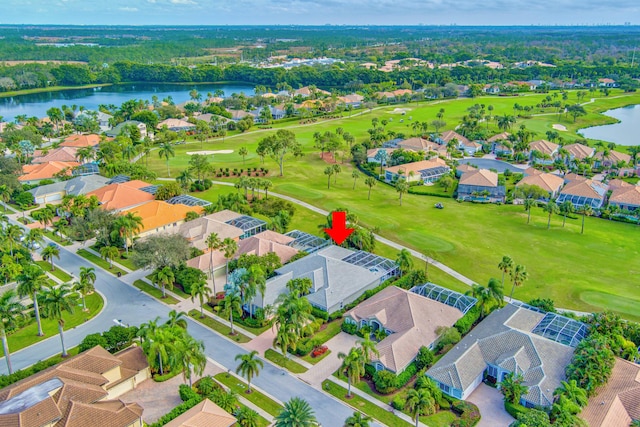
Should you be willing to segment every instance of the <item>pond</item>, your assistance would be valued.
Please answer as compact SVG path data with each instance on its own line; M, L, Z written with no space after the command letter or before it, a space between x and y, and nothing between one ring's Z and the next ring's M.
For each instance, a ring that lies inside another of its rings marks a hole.
M255 92L253 86L238 84L160 84L128 84L116 85L86 89L77 89L22 95L12 97L0 98L0 114L4 121L13 121L16 115L34 116L39 118L46 117L46 111L52 107L60 108L63 104L70 107L73 105L82 106L89 110L97 110L99 104L120 106L124 102L131 99L141 99L151 101L154 95L161 100L170 96L177 105L190 99L189 92L194 88L199 91L203 98L206 98L208 92L215 93L216 90L223 90L225 98L234 93L243 93L248 96L252 96Z
M604 112L604 115L618 119L621 122L613 124L592 127L581 129L578 133L589 139L601 140L627 146L640 145L640 140L637 135L640 135L640 104L626 107L609 110Z

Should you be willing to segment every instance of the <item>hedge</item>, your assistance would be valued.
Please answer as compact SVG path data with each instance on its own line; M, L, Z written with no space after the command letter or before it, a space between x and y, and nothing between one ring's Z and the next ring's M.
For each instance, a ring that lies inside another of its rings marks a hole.
M461 335L467 334L476 323L480 316L480 309L478 305L474 305L469 311L454 324L454 327L459 331Z
M415 361L408 365L407 367L403 372L396 376L395 384L396 388L402 388L415 376L418 371Z
M152 379L156 382L163 382L168 380L176 376L182 372L179 370L175 370L169 372L162 375L154 375Z
M179 395L182 401L185 402L192 399L196 398L200 396L193 388L185 384L180 384L179 387Z
M202 401L203 397L198 395L198 396L187 401L179 405L172 410L168 413L161 417L158 421L154 423L149 425L148 427L159 427L163 426L187 411Z
M312 306L311 313L315 318L319 318L325 320L323 321L328 321L329 317L329 313L316 307Z
M513 404L509 402L505 401L504 404L505 409L510 415L516 419L519 419L519 414L524 414L528 412L528 409L523 406L519 404Z
M341 330L351 335L355 335L357 333L358 329L358 328L357 324L349 322L344 321L341 326Z
M28 368L16 371L10 375L0 375L0 388L3 388L9 385L19 381L54 365L60 361L55 358L44 360L45 361L40 361Z

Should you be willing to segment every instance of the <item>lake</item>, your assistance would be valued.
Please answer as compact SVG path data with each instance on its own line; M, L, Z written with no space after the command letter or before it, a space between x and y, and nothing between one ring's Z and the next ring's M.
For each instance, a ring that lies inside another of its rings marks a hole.
M632 106L614 109L606 111L602 114L621 120L618 123L581 129L578 133L587 138L605 141L627 146L640 145L640 140L637 135L640 135L640 104Z
M69 106L73 105L82 106L89 110L97 110L99 104L112 104L119 106L124 102L131 99L141 99L151 101L153 95L157 96L161 100L170 96L177 105L190 99L189 92L194 88L198 90L204 99L208 92L214 93L218 89L222 90L227 98L233 93L243 93L248 96L253 96L255 87L241 84L191 84L187 85L169 84L123 84L89 89L76 89L32 94L0 98L0 114L5 122L13 121L15 116L24 114L28 117L34 116L40 118L45 117L47 109L54 107Z

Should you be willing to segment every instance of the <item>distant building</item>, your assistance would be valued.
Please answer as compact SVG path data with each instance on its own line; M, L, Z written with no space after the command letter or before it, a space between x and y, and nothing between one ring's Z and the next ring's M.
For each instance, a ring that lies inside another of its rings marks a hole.
M473 200L495 202L504 202L506 195L506 190L504 185L498 185L498 174L483 168L478 170L471 170L462 174L457 190L457 198L461 200Z

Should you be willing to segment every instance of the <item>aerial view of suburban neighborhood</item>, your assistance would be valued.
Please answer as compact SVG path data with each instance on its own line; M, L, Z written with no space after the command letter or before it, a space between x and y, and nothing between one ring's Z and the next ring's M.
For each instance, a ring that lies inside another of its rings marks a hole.
M3 0L0 40L0 427L640 427L640 25L640 9L634 2L520 1L322 1L112 0Z

